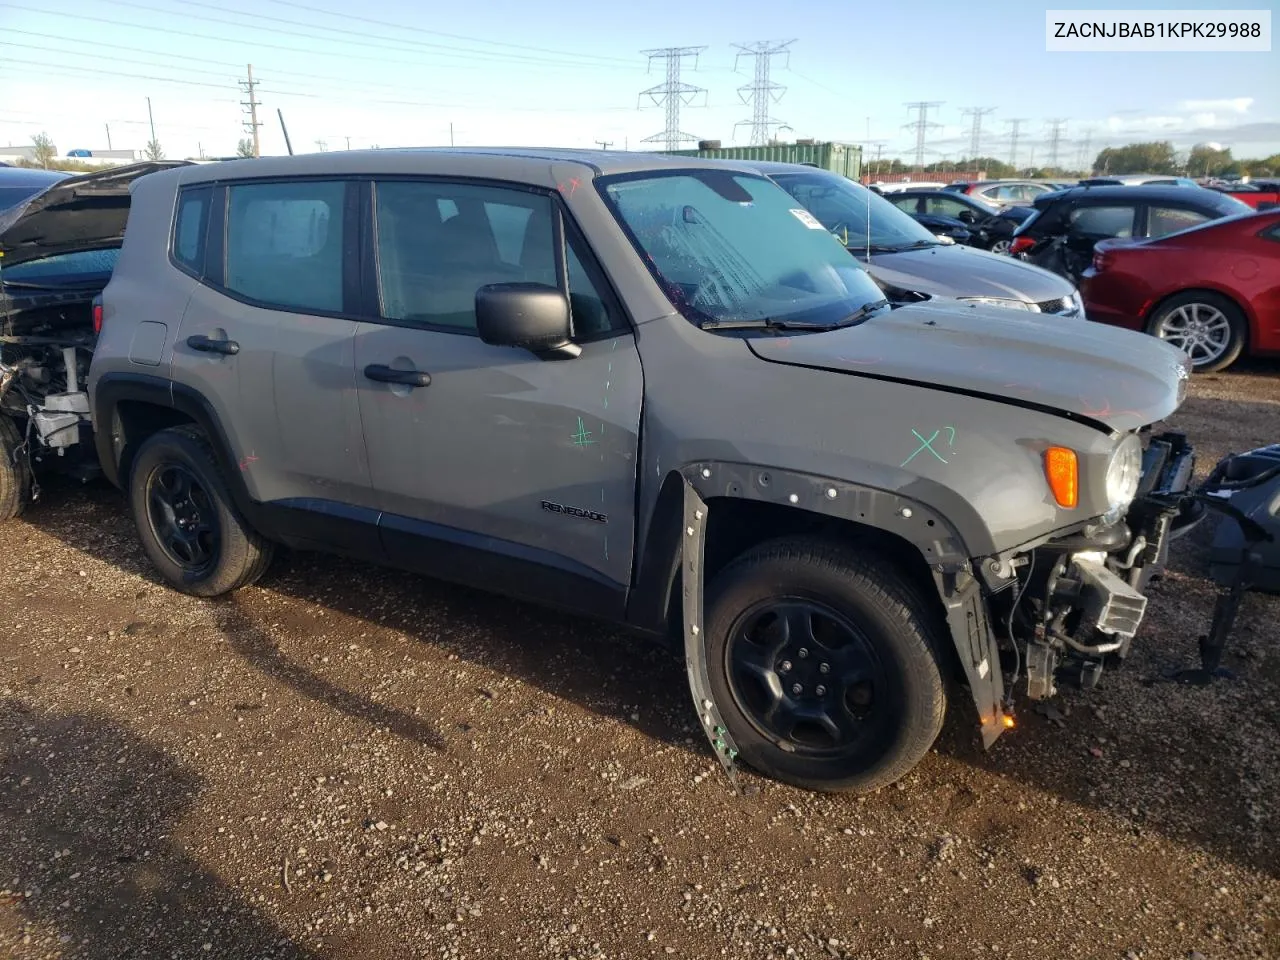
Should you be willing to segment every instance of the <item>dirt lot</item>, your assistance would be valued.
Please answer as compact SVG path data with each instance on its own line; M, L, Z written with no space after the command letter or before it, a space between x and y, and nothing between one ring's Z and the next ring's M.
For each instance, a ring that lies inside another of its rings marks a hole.
M1251 596L1227 662L1239 679L1199 690L1161 680L1170 665L1194 663L1195 636L1207 629L1213 589L1205 578L1206 528L1179 543L1131 661L1090 693L1068 692L1060 704L1066 722L1022 708L1018 727L988 755L976 747L961 703L936 749L906 782L864 800L806 794L747 774L748 796L734 796L696 730L680 663L596 626L397 573L311 555L282 558L261 586L222 602L197 602L159 586L143 557L119 496L109 488L60 486L23 520L0 528L0 948L13 957L556 957L597 957L1116 958L1280 958L1280 599ZM1200 379L1175 422L1201 446L1203 469L1224 453L1280 440L1280 366Z

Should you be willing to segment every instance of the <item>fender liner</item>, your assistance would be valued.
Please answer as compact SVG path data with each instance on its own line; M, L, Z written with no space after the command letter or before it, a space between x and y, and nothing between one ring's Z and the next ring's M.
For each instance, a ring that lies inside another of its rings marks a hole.
M888 491L793 471L717 461L690 462L679 471L685 482L681 559L686 663L692 692L703 729L731 779L736 747L728 736L710 692L704 644L700 635L704 589L702 563L709 498L723 497L764 501L843 519L894 534L914 545L930 568L955 649L962 666L978 716L984 746L989 748L1005 729L1004 683L996 640L991 628L983 586L961 539L947 519L927 504Z

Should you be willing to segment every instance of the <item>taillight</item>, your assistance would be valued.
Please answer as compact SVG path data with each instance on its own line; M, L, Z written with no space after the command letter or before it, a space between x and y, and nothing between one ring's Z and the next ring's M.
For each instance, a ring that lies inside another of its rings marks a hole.
M93 330L95 334L101 333L103 322L103 304L95 302L92 307L92 318Z
M1014 237L1011 243L1010 250L1010 255L1017 255L1025 253L1029 251L1034 247L1036 241L1032 238L1026 235Z

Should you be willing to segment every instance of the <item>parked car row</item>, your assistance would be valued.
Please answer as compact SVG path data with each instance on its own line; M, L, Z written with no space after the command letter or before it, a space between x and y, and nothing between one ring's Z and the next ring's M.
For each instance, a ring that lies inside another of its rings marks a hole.
M809 789L869 791L900 779L930 750L955 689L970 703L984 744L1012 728L1015 694L1047 700L1068 675L1092 686L1109 658L1126 655L1146 611L1145 585L1194 518L1182 510L1195 453L1183 436L1153 431L1183 403L1190 361L1169 343L1083 320L1067 281L1023 262L937 241L896 207L850 181L812 169L598 151L444 149L337 152L211 164L143 165L61 181L0 216L0 250L20 274L15 287L46 302L0 313L12 330L0 343L0 518L14 515L31 496L33 471L94 467L124 492L145 554L172 588L200 597L222 596L265 576L275 544L335 552L589 615L667 640L683 653L693 706L716 757ZM42 260L118 250L108 281L39 276ZM917 278L966 296L922 295ZM970 296L979 277L998 295Z

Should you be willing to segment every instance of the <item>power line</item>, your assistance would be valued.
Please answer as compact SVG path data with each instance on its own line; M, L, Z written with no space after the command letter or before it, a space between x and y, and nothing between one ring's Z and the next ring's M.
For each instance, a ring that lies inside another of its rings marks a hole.
M706 94L706 89L685 83L680 79L683 58L693 56L695 70L698 56L706 46L693 47L675 47L641 51L649 57L650 67L654 58L666 59L666 81L641 92L640 97L649 96L655 105L665 105L666 126L662 132L646 138L641 142L665 142L669 150L679 149L680 143L698 139L680 130L680 109L682 105L691 105L698 93Z
M286 18L235 10L197 0L170 0L189 6L212 10L251 20L305 28L310 31L321 30L357 39L343 41L371 48L392 50L404 53L417 49L428 49L446 51L446 55L463 56L494 62L561 63L563 59L455 47L450 45L414 39L404 39L342 28L309 24ZM244 29L251 24L200 14L184 14L184 18L226 25ZM128 7L152 13L168 14L172 11L131 0L113 0L113 5ZM271 27L274 33L335 42L335 37L318 36L314 33ZM598 69L627 69L620 65L591 64Z
M1021 124L1026 122L1026 118L1016 118L1005 120L1004 123L1011 126L1010 137L1010 157L1009 162L1011 167L1017 168L1017 148L1019 137L1019 132Z
M915 166L919 169L923 168L927 130L941 127L938 123L930 123L927 118L930 109L941 106L944 102L921 102L906 103L907 108L918 111L918 119L912 123L904 125L904 129L914 129L916 133L915 158Z
M0 3L0 7L26 11L39 14L69 18L81 23L90 22L155 32L170 36L181 36L202 40L279 50L295 54L311 54L319 56L332 56L333 50L319 50L313 47L284 46L246 37L224 37L152 25L47 9L42 7L29 7L11 3ZM433 58L455 57L480 61L473 65L449 65L450 69L469 67L481 68L502 62L510 62L513 57L487 51L461 52L445 46L445 51L433 54ZM563 60L516 58L524 62L537 63L542 71L560 67L568 69L594 68L599 69L627 69L620 65L575 63ZM384 56L354 53L344 48L341 56L346 60L366 60L380 63L422 67L422 61L389 60ZM339 38L276 29L270 33L296 36L323 42L337 42ZM368 46L412 55L415 50L376 44L345 41L346 45ZM248 24L191 15L187 19L198 19L227 24L242 31L248 28ZM128 5L152 12L167 12L160 9L129 3ZM124 5L124 0L118 0L117 5Z
M470 42L481 43L512 49L523 49L582 60L591 59L624 64L633 68L633 62L628 58L624 58L585 53L581 50L567 51L507 42L450 33L354 15L346 10L340 12L330 11L289 0L269 0L279 5L337 17L345 21L356 21L429 35L433 35Z
M755 58L753 82L740 87L738 91L743 103L753 103L753 118L749 121L740 121L734 128L748 123L751 127L750 145L765 145L770 139L771 128L786 126L770 117L770 103L779 101L787 87L770 81L770 68L773 55L786 54L789 63L789 47L795 40L782 41L759 41L749 44L733 44L740 51L735 58L735 71L741 57L745 54Z
M983 116L993 113L998 108L992 107L963 108L962 115L973 117L970 136L970 157L975 159L981 156L981 129Z
M247 94L248 100L241 102L242 107L247 109L249 116L249 121L245 128L247 132L251 132L253 147L253 157L260 158L260 142L259 129L261 125L257 118L257 107L262 104L255 99L255 85L251 63L247 67L247 79L239 82Z
M1056 118L1046 121L1050 129L1048 148L1049 154L1048 165L1049 169L1059 169L1059 152L1062 131L1068 122L1067 118Z

